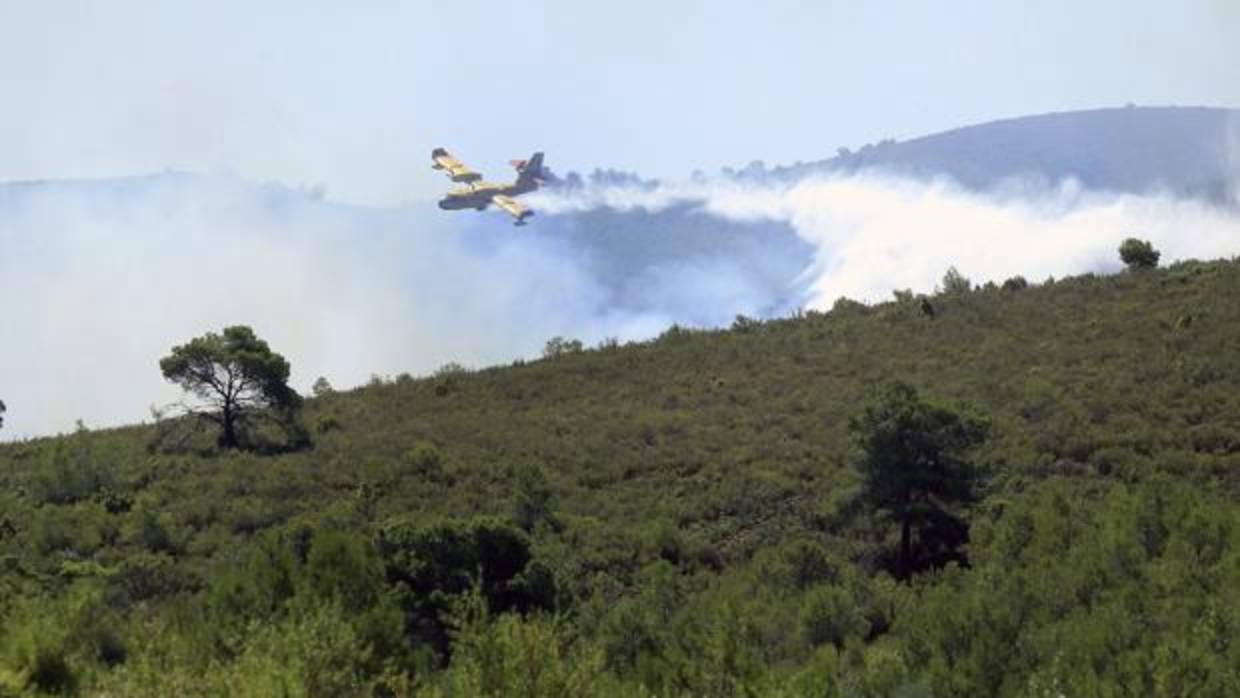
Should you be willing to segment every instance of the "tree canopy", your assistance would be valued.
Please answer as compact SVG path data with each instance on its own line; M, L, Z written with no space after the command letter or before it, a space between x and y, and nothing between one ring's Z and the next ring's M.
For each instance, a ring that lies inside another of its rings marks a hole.
M239 448L246 430L260 414L269 416L287 424L302 399L288 384L290 365L284 357L272 351L265 341L257 337L249 326L226 327L220 334L211 332L172 349L171 353L159 362L164 377L182 388L200 401L199 406L187 406L188 411L218 424L221 430L219 444L225 448Z
M863 497L872 508L885 511L900 525L900 544L894 571L902 579L916 571L957 558L956 549L966 541L967 530L963 522L953 511L954 506L967 503L974 498L975 469L961 457L963 452L984 440L988 427L985 421L921 399L914 387L898 382L886 387L850 420L850 429L861 454L859 465L864 479ZM914 531L917 535L916 550L913 539Z
M1131 270L1157 267L1160 256L1160 252L1155 249L1149 241L1145 241L1134 238L1125 239L1119 249L1121 259Z

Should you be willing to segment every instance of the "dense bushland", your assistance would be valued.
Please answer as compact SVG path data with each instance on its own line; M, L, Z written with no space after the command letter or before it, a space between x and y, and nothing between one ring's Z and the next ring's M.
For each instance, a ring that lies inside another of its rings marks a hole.
M213 435L169 441L169 422L0 445L0 695L34 692L112 695L548 695L841 696L1240 695L1240 263L1194 261L1159 270L977 287L960 277L928 300L906 293L875 307L842 301L830 312L764 322L741 317L725 332L671 328L655 342L581 350L562 338L543 360L475 372L452 365L427 378L380 379L350 392L323 383L302 409L312 444L302 451L265 453L222 448ZM900 511L868 496L863 407L895 379L934 404L966 405L986 420L985 439L966 438L970 506L943 510L965 527L948 554L902 569Z

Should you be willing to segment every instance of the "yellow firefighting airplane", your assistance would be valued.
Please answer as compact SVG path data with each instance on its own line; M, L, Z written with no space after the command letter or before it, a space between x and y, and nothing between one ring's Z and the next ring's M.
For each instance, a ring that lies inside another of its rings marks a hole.
M534 153L528 160L515 160L511 162L518 174L516 181L505 185L482 181L482 175L470 169L441 147L432 150L433 169L445 170L451 180L467 185L452 189L437 203L441 209L454 210L473 208L480 211L493 203L515 218L515 225L525 225L528 217L534 215L533 211L521 204L513 197L537 190L546 177L543 167L543 152Z

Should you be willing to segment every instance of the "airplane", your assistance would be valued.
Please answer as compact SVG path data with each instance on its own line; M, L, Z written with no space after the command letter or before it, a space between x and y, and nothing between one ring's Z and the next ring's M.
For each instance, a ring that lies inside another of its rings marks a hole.
M535 213L518 202L514 197L519 195L537 190L547 177L543 167L543 152L536 152L529 159L509 161L519 173L516 181L510 184L499 184L482 181L482 175L470 169L440 146L432 151L433 169L443 170L455 182L467 185L452 189L437 203L440 208L446 210L457 210L471 208L481 211L492 203L510 214L515 220L514 225L521 226L526 225L526 220Z

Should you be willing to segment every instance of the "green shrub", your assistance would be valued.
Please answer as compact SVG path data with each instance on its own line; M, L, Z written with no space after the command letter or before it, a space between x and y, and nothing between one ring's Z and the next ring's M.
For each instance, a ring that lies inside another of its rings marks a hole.
M443 459L441 452L434 444L426 441L421 441L413 448L405 453L405 462L409 469L418 476L435 482L440 479L443 473L442 463Z
M965 295L972 291L973 287L972 282L962 274L953 266L949 268L942 279L940 288L938 289L939 293L950 296Z
M325 397L336 392L326 377L321 376L316 379L311 388L312 395L317 398Z
M824 582L833 583L841 580L842 566L839 561L834 559L822 545L811 541L801 540L791 542L781 547L780 557L787 570L787 575L796 589L803 590Z
M1122 262L1131 270L1148 269L1157 267L1161 253L1154 249L1150 242L1132 238L1126 238L1119 247L1119 252Z
M399 518L386 523L378 530L377 549L384 562L388 582L396 587L400 601L407 613L409 632L414 639L427 642L446 655L449 646L446 621L454 598L476 589L486 601L490 612L523 611L545 606L554 595L546 589L548 575L531 565L530 543L525 533L507 524L488 518L420 523L408 518Z
M369 670L371 649L357 631L351 614L338 606L330 604L310 604L276 624L259 626L247 642L243 653L227 667L220 682L228 695L302 696L300 697L370 695L382 681Z
M337 431L342 430L343 426L339 418L333 415L325 415L319 417L315 423L315 429L318 433L323 434L333 431Z
M540 467L528 464L515 469L515 480L513 490L513 520L519 527L528 532L532 532L540 524L544 523L555 526L556 522L551 506L552 491L545 474Z
M108 577L105 596L111 606L126 609L138 603L174 595L197 588L197 581L184 569L176 565L176 560L165 552L138 551L126 556Z
M756 331L762 327L762 321L748 317L744 315L737 315L734 320L731 326L731 331L739 333L746 333Z
M830 644L842 649L847 640L863 638L868 628L866 620L851 596L845 589L832 585L821 585L812 588L806 594L801 604L800 621L800 631L806 643L814 647L824 644Z
M385 580L382 564L368 539L350 531L321 528L314 531L303 568L298 572L299 581L314 598L337 604L344 610L356 613L375 605L384 589Z
M832 315L842 317L863 315L869 312L869 308L864 303L842 296L835 300L830 311Z
M50 504L65 505L87 500L105 491L116 489L115 466L108 454L95 446L95 436L85 432L80 432L40 450L39 462L33 475L30 489L37 501Z
M1017 275L1005 280L1002 285L1002 290L1007 291L1017 291L1026 289L1029 285L1028 281L1023 276Z
M556 619L540 617L521 618L510 614L491 619L485 611L485 601L476 599L464 605L454 636L454 652L450 666L421 695L428 697L452 697L507 698L511 696L544 696L550 698L576 698L580 696L613 695L616 681L604 671L601 651L596 648L573 641L571 633Z
M557 336L548 340L543 350L543 357L550 359L556 358L571 354L581 353L583 350L583 345L580 340L572 339L567 339Z

